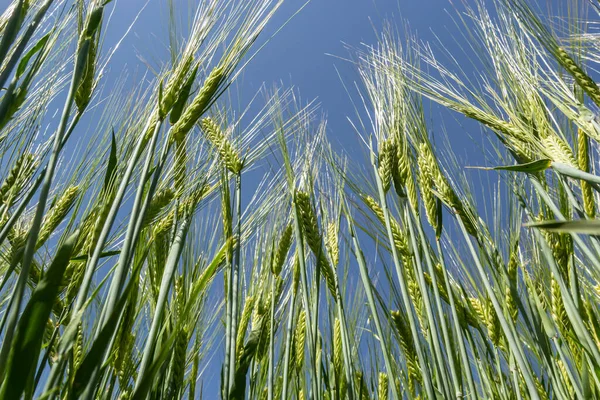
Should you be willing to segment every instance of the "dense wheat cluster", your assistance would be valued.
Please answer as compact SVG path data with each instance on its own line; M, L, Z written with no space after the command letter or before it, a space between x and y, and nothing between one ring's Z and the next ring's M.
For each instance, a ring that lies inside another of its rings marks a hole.
M328 143L328 128L314 104L300 104L294 90L268 89L241 108L226 95L247 63L260 56L261 32L282 3L278 0L204 0L192 10L191 27L184 32L173 25L169 45L177 56L130 87L124 81L106 82L115 44L104 41L111 14L123 5L109 0L12 0L0 17L0 399L174 399L178 398L269 399L600 399L600 224L598 220L600 109L600 89L595 82L600 53L600 39L594 31L599 3L571 1L564 16L544 15L525 0L468 0L456 18L479 58L477 76L465 74L459 55L438 53L415 37L397 34L393 22L378 37L380 42L351 50L359 77L355 103L365 108L349 116L367 159L350 159ZM479 125L486 147L486 166L470 171L428 126L427 109L436 103ZM494 185L477 185L475 179L494 180Z

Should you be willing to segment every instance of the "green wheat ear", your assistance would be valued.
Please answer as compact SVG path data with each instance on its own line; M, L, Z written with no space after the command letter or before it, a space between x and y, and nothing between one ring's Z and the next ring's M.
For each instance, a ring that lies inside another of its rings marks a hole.
M378 378L378 400L387 400L388 398L388 375L382 372L380 372Z
M273 258L272 265L272 274L279 275L286 260L287 256L292 244L293 226L291 225L287 225L281 237L276 251Z
M385 193L389 190L391 186L394 165L398 165L395 159L396 155L396 151L393 139L387 139L382 143L381 148L379 152L379 163L378 170L383 186Z
M301 310L298 316L296 323L296 328L294 337L295 351L295 367L299 374L301 372L304 366L305 351L306 333L306 314L304 310Z
M210 103L213 99L220 86L224 80L226 75L225 68L221 66L214 68L207 77L201 89L188 107L184 111L180 118L171 130L172 137L177 141L181 141L206 111Z
M58 198L53 206L48 210L46 215L43 220L36 247L39 248L49 239L51 234L54 233L58 226L64 219L72 208L80 193L80 190L78 186L70 186L65 191L63 195Z
M210 143L217 149L224 164L233 174L240 174L243 165L240 157L229 140L224 134L219 126L215 121L208 117L202 120L201 123L202 129Z

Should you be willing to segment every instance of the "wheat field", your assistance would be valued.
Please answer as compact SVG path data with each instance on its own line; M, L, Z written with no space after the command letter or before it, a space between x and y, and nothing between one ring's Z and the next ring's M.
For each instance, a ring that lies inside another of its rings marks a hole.
M481 67L475 77L464 69L465 58L423 41L392 19L375 42L351 48L353 65L359 77L347 119L365 158L335 147L319 105L299 100L298 90L279 86L253 95L251 104L238 105L229 95L246 65L262 55L264 31L280 7L282 0L206 0L192 6L189 30L170 46L176 56L129 88L122 80L108 81L115 43L105 41L114 5L110 0L12 0L0 17L0 399L317 399L600 399L600 245L599 198L600 89L595 81L600 60L600 37L596 31L600 7L596 0L567 2L561 15L547 15L529 0L467 0L455 17ZM430 107L437 106L477 125L486 165L459 162L448 137L432 131Z

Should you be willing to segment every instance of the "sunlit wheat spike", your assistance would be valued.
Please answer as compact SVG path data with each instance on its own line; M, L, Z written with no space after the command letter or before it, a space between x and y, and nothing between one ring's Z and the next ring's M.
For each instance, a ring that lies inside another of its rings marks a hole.
M174 212L170 212L154 224L152 234L155 238L163 234L170 232L173 226Z
M194 59L191 54L186 54L179 62L169 78L165 86L162 98L162 103L160 106L164 114L165 114L174 107L173 106L179 95L179 92L192 66Z
M84 70L81 82L75 94L75 103L80 113L82 113L89 104L95 84L95 77L97 57L99 38L96 34L95 37L90 39L89 49L87 54L87 58L85 62Z
M562 139L552 134L542 139L543 146L546 153L550 158L556 162L563 163L574 167L578 164L569 145Z
M306 236L308 245L313 252L317 255L321 250L321 236L319 232L317 217L313 208L309 193L301 191L296 191L296 202L300 210L301 221L303 230Z
M218 151L221 158L224 164L233 174L237 174L242 170L243 164L241 159L230 140L226 137L217 123L211 118L208 117L203 119L201 123L202 129L208 140Z
M171 133L174 139L178 141L182 140L185 136L193 127L206 111L208 107L213 100L216 93L225 78L225 67L219 66L212 69L199 92L193 100L191 104L187 107L178 121L172 128Z
M306 314L304 310L301 310L298 316L296 324L296 328L294 337L295 351L296 370L300 373L304 366L305 349L306 333Z
M566 368L567 368L562 360L559 359L555 360L563 380L569 393L573 393L573 387L570 380L569 375Z
M406 186L407 195L410 205L417 215L420 215L419 210L419 204L417 190L417 186L415 183L414 177L411 168L407 168L407 175L405 180Z
M428 175L438 192L442 200L450 206L463 223L468 233L477 238L478 232L474 224L475 222L471 210L465 206L465 205L441 170L437 160L429 144L424 142L419 145L419 155L420 159L419 164L423 172ZM438 222L435 226L441 228Z
M239 360L243 353L244 341L249 323L255 310L254 304L255 300L255 296L248 296L245 300L238 327L237 338L236 342L237 346L236 356L239 362Z
M469 300L471 306L474 310L476 315L481 322L482 320L484 324L485 324L487 320L485 310L485 308L480 299L479 299L475 297L471 297L467 300Z
M514 125L495 116L481 111L473 107L461 106L456 106L456 111L460 112L466 116L479 122L496 131L506 137L521 142L527 142L529 139L527 135L520 129Z
M491 305L490 301L487 299L481 300L475 297L471 297L467 300L469 300L471 307L473 308L478 319L481 324L486 326L490 339L494 345L499 346L500 336L499 328L495 311Z
M394 218L390 218L391 227L394 241L394 243L400 254L407 257L410 257L411 253L409 246L408 241L405 234L402 229L398 223ZM364 199L367 205L373 212L377 217L380 222L385 225L385 219L383 211L379 205L376 200L369 196Z
M433 182L425 171L426 171L426 167L421 167L422 162L420 162L420 171L418 174L418 185L421 191L421 195L426 213L427 220L436 233L437 237L439 238L441 232L440 215L441 211L438 206L438 200L431 191L431 189Z
M549 399L547 390L540 381L539 379L535 378L535 383L539 395L542 400L547 400Z
M25 171L29 170L28 166L33 163L34 156L28 152L23 152L16 160L5 179L0 187L0 201L6 204L9 192L18 193L20 190L16 186L19 181L24 181L27 175Z
M560 288L556 279L552 278L550 287L551 299L551 314L553 319L559 328L560 332L564 335L567 335L570 329L570 321L568 316L564 305Z
M181 209L185 210L191 214L194 213L201 202L205 197L211 191L211 187L207 184L198 186L189 193L188 193L181 203Z
M443 201L450 205L455 213L462 221L468 233L476 237L478 233L474 225L473 217L470 211L461 200L442 172L430 147L427 143L420 143L419 150L420 155L419 162L420 169L428 176L441 196ZM436 234L439 236L441 232L441 224L439 221L431 225L436 228ZM438 210L432 217L436 217L439 220L440 215ZM431 208L433 199L429 199Z
M259 306L257 309L261 310L258 314L258 318L256 322L257 323L253 323L253 330L259 330L260 334L259 336L258 345L256 349L255 356L260 361L267 353L268 346L271 335L275 333L271 331L270 324L267 323L272 301L276 301L276 299L272 299L269 297L264 303L262 307Z
M292 272L292 283L293 293L297 293L299 285L300 275L300 263L297 255L294 255L294 258Z
M423 300L423 296L418 282L413 269L412 268L412 263L409 261L405 263L405 270L407 281L407 286L408 292L411 302L413 305L422 330L425 335L427 334L427 330L429 329L425 313L425 306Z
M336 287L335 273L325 255L318 223L317 217L308 193L301 191L296 191L295 199L300 211L301 225L309 247L315 256L321 268L321 271L331 293L335 298L337 290Z
M561 47L557 47L555 51L557 60L575 79L580 86L585 92L594 102L596 105L600 106L600 89L590 76L586 74L568 53Z
M280 274L283 266L288 255L292 242L293 227L291 224L286 226L279 241L278 246L275 252L272 263L272 270L273 274L278 275Z
M537 296L545 312L549 310L550 306L550 299L547 293L547 288L545 284L538 278L532 277L529 273L525 272L525 281L527 285L528 290L532 292L530 295L534 295Z
M401 197L405 197L404 189L407 173L406 168L410 168L410 166L407 159L408 157L405 151L401 148L406 141L402 141L402 144L398 144L398 140L395 136L389 139L392 155L391 156L391 167L392 181L397 194Z
M73 362L75 369L78 369L81 364L83 360L83 326L80 322L77 327L77 332L76 341L73 352Z
M79 186L75 185L67 188L64 193L49 210L43 221L37 243L38 248L44 244L49 239L51 234L55 232L59 225L67 215L73 206L79 195Z
M175 195L171 189L167 188L157 192L153 197L149 205L143 220L143 225L146 226L155 220L160 214L171 202Z
M380 372L378 376L378 400L387 400L388 398L388 376L385 372Z
M325 238L325 245L334 267L339 263L339 255L338 232L338 228L336 223L331 220L327 226L327 230Z
M395 161L396 153L394 143L392 139L386 139L382 144L379 153L379 161L378 170L383 187L385 193L391 188L393 171L394 165L398 165Z
M339 318L335 318L334 322L333 331L333 365L337 376L342 378L343 374L342 367L343 369L342 338L341 326Z
M589 166L590 162L589 157L589 141L588 136L583 129L578 129L577 136L577 161L579 169L585 172L589 172ZM588 182L583 180L580 182L582 194L584 209L589 218L594 218L596 215L596 204L593 190L591 184Z
M414 345L413 338L404 316L402 315L400 311L392 311L391 316L394 323L394 326L398 334L400 345L404 353L406 360L406 367L411 379L420 380L420 370Z

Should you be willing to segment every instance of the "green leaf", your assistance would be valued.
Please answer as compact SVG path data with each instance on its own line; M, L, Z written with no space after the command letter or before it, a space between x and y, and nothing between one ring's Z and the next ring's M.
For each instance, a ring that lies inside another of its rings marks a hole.
M158 98L159 120L163 120L166 114L167 110L164 109L163 94L163 81L161 80L159 84L158 97Z
M117 148L115 136L113 128L111 139L111 147L105 176L104 183L104 190L107 192L114 179L116 173L117 157Z
M70 257L80 232L77 231L69 237L65 241L59 248L54 259L43 277L33 291L18 324L16 334L13 340L9 357L7 372L4 378L4 383L0 392L0 399L19 399L27 386L32 384L47 322L60 289L64 273L69 262Z
M178 329L174 329L172 333L168 337L161 345L161 349L158 355L155 355L151 365L143 377L140 384L134 392L131 397L132 400L141 400L146 399L147 394L155 383L155 377L165 362L173 353L173 347L177 337ZM179 328L180 324L176 326Z
M45 46L52 32L50 32L44 36L24 55L19 64L17 70L16 75L17 79L21 77L23 73L24 73L30 59Z
M226 254L229 248L234 245L234 241L231 239L224 243L211 262L205 269L197 281L195 281L190 292L190 299L196 299L205 289L208 284L214 277L220 265L222 265L226 258ZM188 305L186 308L186 312L192 312L190 308L194 301L188 301Z
M170 123L175 124L180 118L184 108L186 102L188 98L193 84L195 80L198 69L198 64L196 66L187 80L181 88L179 94L175 103L172 108L170 116Z
M557 172L563 175L574 179L578 179L586 181L594 185L600 184L600 176L599 176L582 171L578 169L565 164L559 163L553 163L552 168Z
M592 390L591 387L590 382L589 371L587 362L586 357L582 358L580 369L581 367L581 379L584 398L593 398Z
M576 233L594 235L600 234L600 220L591 220L581 219L583 220L559 221L544 221L533 223L525 224L526 227L531 228L535 228L554 232L571 233Z
M104 258L119 255L121 251L119 250L114 250L112 251L102 252L99 257L100 258ZM71 258L71 261L76 262L82 262L87 261L89 257L87 256L89 255L86 254L77 256Z
M253 328L243 349L243 351L236 366L234 381L229 393L229 398L232 400L242 400L245 398L246 386L246 377L251 363L257 351L259 345L262 340L265 340L266 326L264 317L259 319L257 326Z
M104 4L94 9L89 15L87 23L86 31L84 34L84 39L89 39L93 37L101 26L104 8Z
M542 159L534 161L528 163L512 165L508 166L486 167L472 166L467 166L466 168L485 170L502 170L515 172L519 172L534 173L543 171L547 169L552 165L552 161L549 159Z

